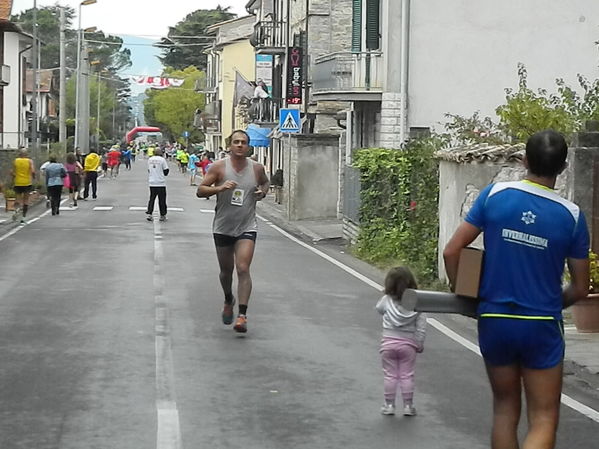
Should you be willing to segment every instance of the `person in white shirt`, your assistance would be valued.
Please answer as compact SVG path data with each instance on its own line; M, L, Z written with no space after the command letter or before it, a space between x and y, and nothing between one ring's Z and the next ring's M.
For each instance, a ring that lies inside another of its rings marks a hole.
M166 221L167 209L166 198L167 194L166 189L166 177L169 172L168 164L162 155L162 151L160 148L156 148L153 156L148 159L148 176L150 192L150 197L147 210L146 212L148 221L153 221L153 213L155 201L158 196L158 200L160 213L160 221Z

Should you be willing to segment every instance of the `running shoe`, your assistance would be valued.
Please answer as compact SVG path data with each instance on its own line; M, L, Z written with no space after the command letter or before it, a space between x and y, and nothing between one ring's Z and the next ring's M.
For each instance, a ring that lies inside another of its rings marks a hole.
M381 408L381 414L384 415L395 415L395 407L393 404L389 404L385 403Z
M146 220L151 222L152 220L153 222L153 216L151 214L147 214L146 219Z
M159 219L159 221L163 222L167 221L167 217L165 215L161 215Z
M228 325L232 324L233 321L234 311L233 309L235 304L235 299L234 297L231 303L229 303L225 302L223 307L222 316L222 320L223 324Z
M408 404L404 406L403 415L406 416L416 416L416 410L414 406Z
M238 315L234 326L234 330L239 333L246 333L247 331L247 317L244 315Z

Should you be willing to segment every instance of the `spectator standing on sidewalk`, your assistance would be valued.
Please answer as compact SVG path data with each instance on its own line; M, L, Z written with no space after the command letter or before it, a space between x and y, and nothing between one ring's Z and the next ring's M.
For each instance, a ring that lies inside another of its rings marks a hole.
M535 133L527 142L524 163L528 173L523 181L494 183L482 191L465 219L449 241L444 251L445 266L450 284L455 285L460 252L482 232L484 236L485 260L481 282L478 327L480 349L484 359L494 398L493 410L492 449L519 448L517 431L521 413L522 388L524 388L527 406L528 431L523 444L525 448L554 449L559 418L565 344L563 334L562 310L589 294L589 234L584 215L578 206L556 194L554 190L557 177L566 167L568 148L563 135L551 130ZM562 277L566 261L572 281L562 289Z
M64 179L67 175L67 172L63 164L58 162L56 155L49 155L49 163L45 169L46 183L47 190L50 198L50 204L53 216L59 215L62 190L64 183Z
M249 136L245 131L236 130L229 138L231 152L229 157L214 162L204 177L197 191L197 196L207 198L216 194L217 200L213 225L213 233L220 270L219 276L225 299L222 315L222 322L227 325L233 323L233 308L235 301L232 291L233 270L236 270L238 278L239 313L235 322L234 331L242 333L247 332L247 309L252 287L250 272L250 266L253 257L257 233L256 202L264 198L269 188L269 181L264 166L248 158Z
M100 165L101 158L97 153L95 149L92 149L85 159L84 164L84 169L85 179L83 199L87 201L89 194L89 189L91 184L92 199L97 199L97 185L98 169Z
M13 168L11 172L13 179L13 184L16 197L17 208L13 216L13 220L17 220L20 213L22 214L20 221L23 225L26 223L25 218L27 214L29 205L29 194L32 190L33 182L35 175L35 171L33 162L28 156L27 150L23 148L18 152L18 156L13 162Z
M146 213L148 221L153 221L153 212L156 199L158 197L160 216L160 221L166 221L167 217L167 206L166 199L167 195L166 186L166 177L169 173L169 169L168 164L162 155L162 151L160 148L156 148L153 156L148 159L148 177L150 192L150 197Z

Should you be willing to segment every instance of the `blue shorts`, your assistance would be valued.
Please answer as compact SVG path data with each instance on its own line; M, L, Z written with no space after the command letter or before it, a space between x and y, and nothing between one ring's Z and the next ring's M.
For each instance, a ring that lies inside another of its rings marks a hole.
M520 318L488 317L480 316L478 323L479 346L486 363L496 366L517 365L531 369L548 369L556 366L563 360L565 352L565 343L563 333L563 322L559 320L524 319Z

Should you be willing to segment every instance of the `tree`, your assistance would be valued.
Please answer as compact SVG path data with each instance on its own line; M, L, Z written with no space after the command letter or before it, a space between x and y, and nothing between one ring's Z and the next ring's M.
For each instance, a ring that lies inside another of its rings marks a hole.
M182 136L184 131L190 131L190 140L196 142L203 141L203 136L201 132L193 127L194 114L197 109L203 109L205 102L205 96L194 91L196 81L206 75L192 65L183 70L175 70L169 67L163 75L168 77L181 78L185 80L182 86L178 88L170 88L163 90L148 90L148 97L144 102L144 109L146 120L150 126L156 126L161 128L165 134L170 134L171 137L176 139Z
M203 51L211 45L210 39L205 38L207 28L212 25L235 18L236 14L229 12L229 7L223 8L219 5L216 9L210 10L200 9L187 15L186 18L178 23L173 27L169 27L169 31L167 37L162 39L158 46L163 48L163 56L159 58L164 65L178 70L182 70L191 65L195 66L202 70L206 70L207 62L207 56Z
M40 68L52 68L60 66L60 6L49 6L38 9L37 17L38 29L38 35L42 45ZM77 35L76 31L70 29L75 15L75 9L70 7L65 7L66 26L67 30L66 34L67 40L66 46L67 66L75 67L76 63L77 43L76 44ZM11 17L11 21L16 22L26 33L33 34L33 8Z

